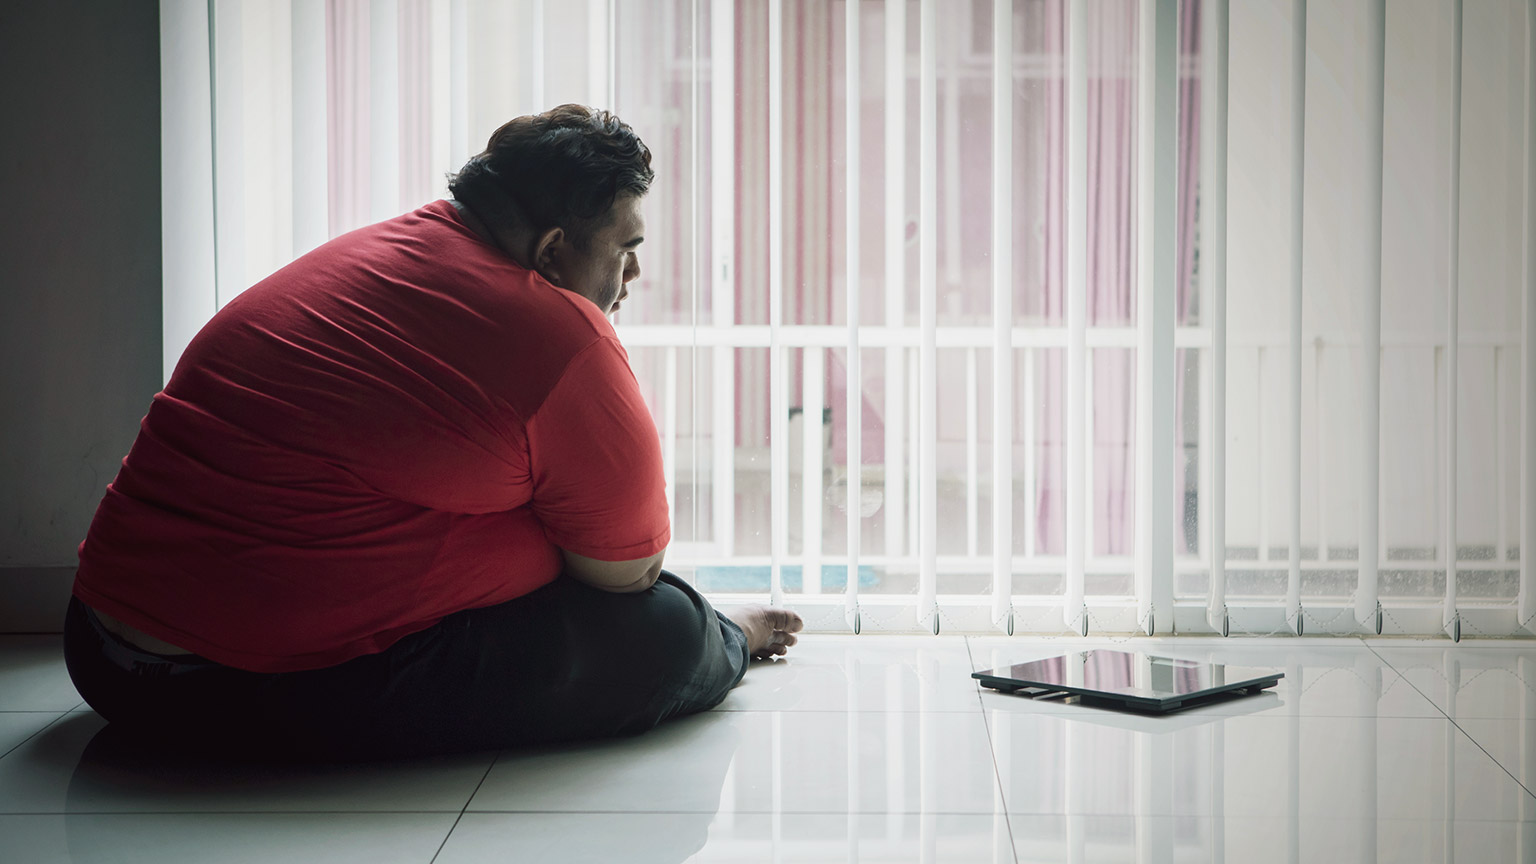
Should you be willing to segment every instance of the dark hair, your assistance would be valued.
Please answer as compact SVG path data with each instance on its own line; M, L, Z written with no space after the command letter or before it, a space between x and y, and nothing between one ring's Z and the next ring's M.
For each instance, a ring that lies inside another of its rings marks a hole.
M569 103L540 114L522 116L509 121L491 135L485 151L471 158L448 182L452 195L492 228L511 228L522 222L539 232L556 226L563 229L581 246L604 224L616 199L622 194L645 195L655 174L650 167L651 152L630 127L612 113Z

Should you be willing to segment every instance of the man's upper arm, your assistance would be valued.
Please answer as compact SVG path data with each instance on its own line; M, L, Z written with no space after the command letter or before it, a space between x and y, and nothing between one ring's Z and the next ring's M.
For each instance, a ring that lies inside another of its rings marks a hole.
M552 544L563 550L570 575L609 590L630 586L659 572L662 555L671 537L659 442L654 424L623 351L612 338L602 338L576 356L527 425L533 488L531 505Z

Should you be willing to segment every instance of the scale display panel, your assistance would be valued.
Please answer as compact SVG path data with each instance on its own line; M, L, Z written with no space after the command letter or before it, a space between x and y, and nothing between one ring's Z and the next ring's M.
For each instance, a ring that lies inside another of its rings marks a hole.
M1143 712L1166 713L1261 692L1284 677L1282 672L1173 658L1144 653L1095 649L973 673L972 677L988 688L1038 699L1078 696L1087 704L1107 704Z

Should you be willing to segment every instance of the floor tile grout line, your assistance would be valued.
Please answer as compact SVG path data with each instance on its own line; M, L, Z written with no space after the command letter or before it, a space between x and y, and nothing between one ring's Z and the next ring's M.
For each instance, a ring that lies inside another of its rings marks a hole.
M842 810L748 809L728 811L733 816L817 816L832 817L849 815L866 816L946 816L980 818L992 818L1000 815L1015 816L1077 816L1135 819L1139 818L1253 820L1272 818L1260 815L1215 816L1208 813L1151 814L1109 813L1068 813L1044 810L993 810L988 812L952 810L880 810L846 809ZM0 817L120 816L125 817L160 816L440 816L455 815L453 810L332 810L165 810L143 811L90 810L70 811L20 811L0 813ZM609 810L470 810L458 815L499 816L521 815L526 816L693 816L717 814L724 811L694 810ZM1514 824L1528 821L1517 818L1473 818L1458 816L1454 822L1473 824ZM1361 817L1312 815L1304 821L1349 823L1359 821ZM1418 822L1420 817L1406 816L1378 817L1377 821L1398 822Z
M412 815L441 816L456 815L454 810L425 810L419 809L397 810L368 810L346 809L255 810L245 809L235 810L215 809L210 810L88 810L46 811L0 811L0 817L17 816L208 816L212 815L227 816L292 816L296 815L343 816L389 816Z
M457 815L444 836L437 849L429 860L428 864L434 864L446 845L457 826L465 815L465 811L461 810Z
M1536 798L1536 792L1528 786L1496 757L1491 753L1474 737L1469 732L1453 719L1447 717L1448 721L1464 736L1470 741L1529 795Z
M1258 822L1271 821L1288 823L1285 817L1257 814L1216 816L1209 813L1157 813L1153 814L1141 813L1089 812L1071 813L1040 811L1011 811L1006 815L1021 817L1079 818L1141 820L1149 819L1221 821L1229 823ZM1351 824L1366 822L1419 825L1426 821L1423 817L1407 815L1376 817L1308 815L1299 818L1299 824L1304 827L1310 824ZM1536 824L1519 818L1465 818L1458 816L1450 822L1460 825L1507 825ZM1445 824L1445 820L1434 820L1441 824Z
M485 772L459 812L428 864L434 864L449 840L471 804L501 756L504 751L498 750L492 759Z
M4 759L12 753L23 746L28 742L70 715L70 711L65 711L60 713L52 720L0 754L0 759ZM54 713L52 712L14 712L17 713Z
M1531 637L1486 639L1464 636L1460 642L1454 642L1446 636L1432 638L1359 636L1360 639L1382 643L1381 647L1410 649L1415 648L1442 648L1451 647L1484 650L1529 650L1536 649L1536 638Z
M718 707L697 712L697 715L722 714L774 714L797 715L828 714L914 714L965 715L974 714L976 709L971 707L961 708L926 708L904 709L872 708L817 708L811 709L789 708L772 708L762 707L722 709Z
M959 708L893 709L879 708L871 709L859 708L855 709L843 708L815 709L781 708L737 708L727 709L715 708L698 713L729 714L784 714L799 715L822 714L897 714L912 715L919 714L942 715L965 715L974 714L976 709L970 708Z
M801 816L832 816L847 815L870 816L896 815L905 816L954 816L983 818L1006 814L1007 810L995 809L987 811L967 810L857 809L847 808L839 810L750 809L716 810L614 810L608 809L586 810L515 810L507 809L469 810L465 815L673 815L685 816L716 815L725 812L735 816L765 816L778 815Z
M1371 645L1365 644L1375 656L1425 699L1449 722L1464 736L1470 741L1521 788L1529 795L1536 797L1536 791L1528 786L1463 727L1423 691L1409 678Z
M1362 642L1381 663L1396 674L1400 680L1406 683L1427 702L1444 718L1454 724L1454 720L1439 705L1414 683L1411 679L1371 646L1361 637Z
M1012 824L1007 813L1007 805L1001 778L1001 770L998 764L996 748L981 688L976 686L975 693L987 738L988 752L992 762L999 803L1002 805L1004 822L1008 832L1009 848L1015 861L1018 861L1018 850L1013 833ZM974 673L976 664L971 644L971 637L965 636L966 655L971 669Z

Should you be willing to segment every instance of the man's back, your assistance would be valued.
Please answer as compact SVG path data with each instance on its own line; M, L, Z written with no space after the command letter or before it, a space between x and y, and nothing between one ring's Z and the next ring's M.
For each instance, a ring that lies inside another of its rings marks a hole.
M548 583L560 570L559 546L594 556L643 557L664 549L669 537L655 430L610 326L591 304L513 263L463 225L450 203L439 201L407 215L343 236L298 260L229 303L190 344L164 392L158 395L82 546L78 593L89 605L154 636L230 666L265 672L317 668L375 651L456 611L504 602ZM587 497L598 485L606 502Z

